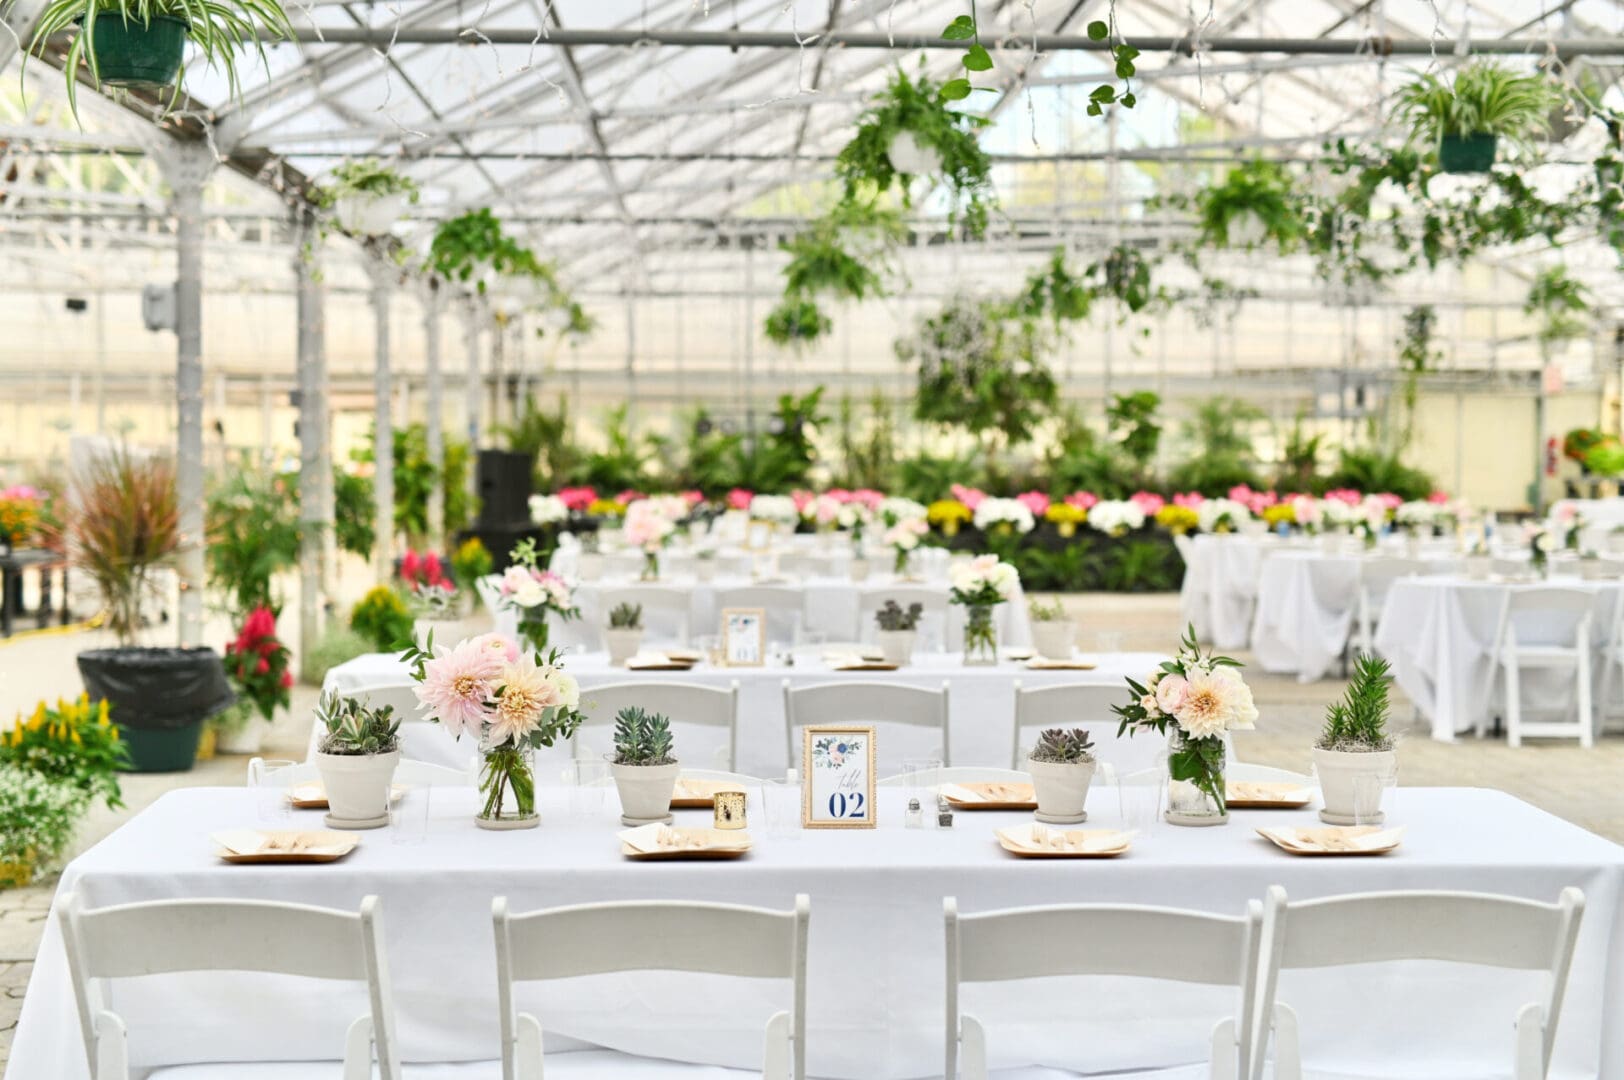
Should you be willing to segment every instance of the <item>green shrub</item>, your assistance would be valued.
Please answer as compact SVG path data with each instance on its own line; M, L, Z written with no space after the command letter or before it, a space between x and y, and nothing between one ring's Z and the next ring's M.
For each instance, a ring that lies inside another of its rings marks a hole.
M414 623L411 615L403 599L393 588L379 585L370 590L352 610L350 618L350 629L374 647L374 651L385 652L405 647L412 639Z

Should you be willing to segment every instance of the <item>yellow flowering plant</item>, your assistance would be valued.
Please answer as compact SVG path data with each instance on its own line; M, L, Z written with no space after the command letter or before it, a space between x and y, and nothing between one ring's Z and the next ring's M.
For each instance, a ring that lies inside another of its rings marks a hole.
M1063 502L1052 502L1044 512L1045 520L1055 525L1060 535L1068 538L1074 535L1078 526L1087 520L1087 509Z
M1292 525L1296 523L1295 507L1288 501L1271 506L1265 507L1262 512L1262 517L1272 531L1281 524Z
M43 500L34 489L18 486L0 490L0 539L12 545L21 545L32 537L39 525Z
M110 809L123 807L117 772L129 766L129 753L116 725L111 722L107 700L92 703L85 693L74 700L58 699L54 707L42 700L26 719L19 713L13 726L0 739L0 765L10 765L77 788L89 799L102 798Z
M622 517L626 512L626 505L611 499L598 498L593 500L587 507L587 513L592 516L601 517Z
M966 504L956 499L942 499L931 503L927 509L927 521L948 536L955 535L961 526L972 520L972 512Z
M1176 535L1186 534L1199 524L1199 514L1194 508L1172 504L1166 504L1156 512L1155 519L1158 525Z

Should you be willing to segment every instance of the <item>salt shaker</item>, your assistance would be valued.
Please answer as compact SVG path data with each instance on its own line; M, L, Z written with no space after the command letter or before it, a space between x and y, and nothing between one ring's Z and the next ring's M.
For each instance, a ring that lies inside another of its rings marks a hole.
M907 805L905 820L906 828L923 828L924 824L923 812L918 798L910 798Z

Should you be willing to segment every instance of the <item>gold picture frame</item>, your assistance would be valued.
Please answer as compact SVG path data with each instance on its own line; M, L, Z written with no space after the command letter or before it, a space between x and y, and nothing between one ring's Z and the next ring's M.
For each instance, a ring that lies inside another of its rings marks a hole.
M746 524L745 536L743 546L746 551L754 553L766 553L772 549L774 536L777 529L777 523L766 519L750 518Z
M722 667L764 667L766 662L766 610L762 608L728 608L721 611L719 641Z
M802 784L802 828L875 828L877 823L875 760L876 756L876 735L874 726L830 725L808 725L803 729Z

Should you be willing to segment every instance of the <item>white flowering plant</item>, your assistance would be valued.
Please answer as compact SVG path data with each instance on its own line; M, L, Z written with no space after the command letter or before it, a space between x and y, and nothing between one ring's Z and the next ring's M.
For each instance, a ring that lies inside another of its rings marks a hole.
M1130 500L1100 500L1088 509L1086 520L1090 527L1109 536L1118 537L1144 526L1146 518L1143 506Z
M902 522L917 519L922 521L927 518L928 511L924 505L914 500L898 496L889 496L880 501L877 512L882 521L889 527L893 527Z
M901 574L905 572L911 552L916 549L930 530L926 518L922 515L897 521L884 533L884 541L894 552L894 573Z
M28 879L55 861L71 840L89 801L88 794L76 786L18 766L0 764L0 862L15 864L4 876L17 884L26 884Z
M997 532L1007 535L1011 533L1028 534L1035 526L1034 516L1030 508L1016 499L992 497L985 497L976 506L973 513L973 524L984 533Z
M1400 504L1394 512L1394 520L1396 524L1412 528L1429 529L1441 523L1446 508L1426 500L1411 500Z
M550 494L532 495L529 499L529 509L532 522L541 526L556 524L567 519L570 513L568 506L560 496Z
M1202 653L1192 625L1188 628L1175 657L1162 663L1143 683L1130 678L1125 681L1132 696L1129 702L1112 708L1119 719L1119 736L1148 728L1165 735L1171 725L1181 737L1170 750L1168 761L1170 779L1191 783L1213 800L1222 813L1225 808L1224 781L1224 735L1230 731L1254 729L1258 714L1251 691L1239 674L1242 665L1233 658Z
M1226 533L1235 531L1252 516L1249 507L1238 501L1226 498L1214 498L1203 501L1198 508L1198 527L1202 532L1215 533Z
M867 505L856 501L852 501L841 505L836 517L838 527L849 532L854 543L860 545L864 537L864 531L873 519L873 513Z
M782 525L793 525L799 522L800 514L792 497L781 495L767 495L759 494L754 496L749 506L749 514L752 519L760 520Z
M987 554L953 566L950 570L950 600L954 603L972 607L987 607L1010 600L1019 582L1019 574L1014 566L1001 560L995 555Z

